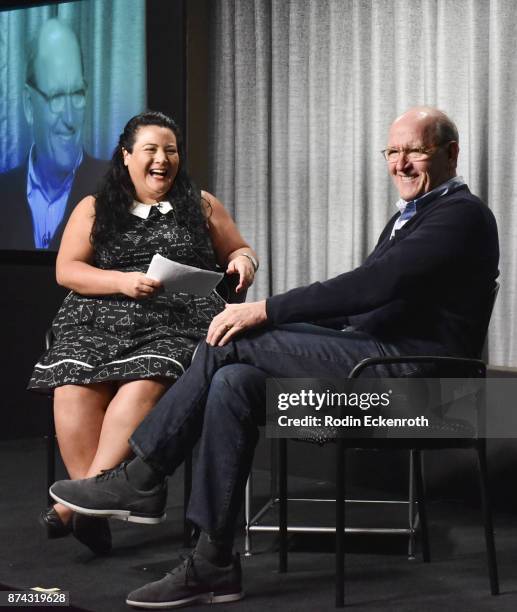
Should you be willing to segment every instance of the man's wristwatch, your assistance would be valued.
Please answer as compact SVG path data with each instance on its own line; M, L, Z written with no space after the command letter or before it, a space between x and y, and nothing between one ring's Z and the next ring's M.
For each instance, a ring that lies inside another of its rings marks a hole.
M249 259L254 269L254 272L258 272L257 271L259 267L259 264L255 257L252 255L248 253L242 253L238 254L241 255Z

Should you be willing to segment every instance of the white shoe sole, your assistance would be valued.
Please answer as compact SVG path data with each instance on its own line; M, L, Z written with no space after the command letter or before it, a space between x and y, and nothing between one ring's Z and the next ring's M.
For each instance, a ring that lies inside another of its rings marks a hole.
M172 608L184 606L194 603L214 604L221 603L227 603L240 600L244 597L244 593L242 590L241 592L224 595L214 595L214 592L201 594L179 600L164 602L140 602L127 599L125 603L131 606L140 608L159 609Z
M130 511L103 509L105 510L92 509L79 506L71 503L59 497L49 489L50 496L56 501L73 510L78 513L88 515L88 516L110 518L130 522L144 524L158 524L166 519L166 513L164 512L161 516L153 517L147 517L135 515Z

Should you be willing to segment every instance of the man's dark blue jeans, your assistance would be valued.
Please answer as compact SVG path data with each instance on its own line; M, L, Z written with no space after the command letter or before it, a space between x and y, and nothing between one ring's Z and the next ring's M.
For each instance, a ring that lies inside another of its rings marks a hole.
M395 345L378 342L369 335L354 331L341 331L305 324L293 324L272 328L264 328L248 332L222 347L212 347L202 340L188 370L164 395L130 439L131 445L137 455L163 473L172 474L200 438L200 450L194 473L193 488L187 516L195 524L213 537L232 538L258 438L258 426L265 422L265 380L269 377L344 378L357 362L366 357L401 354Z

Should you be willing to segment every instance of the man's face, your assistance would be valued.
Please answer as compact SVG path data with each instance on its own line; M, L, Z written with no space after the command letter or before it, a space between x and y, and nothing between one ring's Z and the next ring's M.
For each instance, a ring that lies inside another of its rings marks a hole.
M85 112L84 108L76 108L69 94L83 90L85 86L82 71L79 49L75 40L69 36L56 39L47 49L41 48L35 63L35 86L48 97L64 94L62 108L57 112L53 111L48 101L30 85L27 86L32 112L32 128L38 167L46 174L67 174L72 170L82 149L82 132Z
M387 148L401 150L396 161L388 161L389 172L401 198L407 201L420 197L454 176L456 166L457 144L437 146L435 135L434 119L424 113L408 112L393 123L390 130ZM425 151L425 159L414 161L408 158L409 151Z

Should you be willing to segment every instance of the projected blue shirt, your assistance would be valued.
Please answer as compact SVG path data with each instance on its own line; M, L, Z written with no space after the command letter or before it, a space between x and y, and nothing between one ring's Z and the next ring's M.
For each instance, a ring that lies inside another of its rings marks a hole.
M34 231L34 239L35 247L41 249L47 249L64 216L68 200L72 187L75 174L83 159L83 155L82 150L73 169L64 180L60 190L53 199L49 199L39 180L33 164L33 148L32 146L29 156L27 186L27 198L32 215Z

